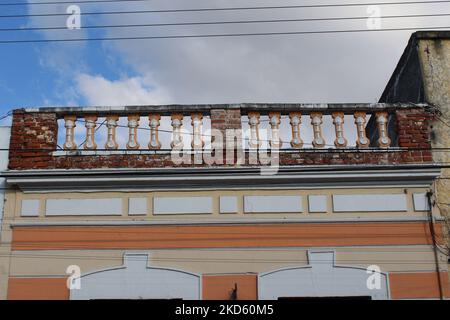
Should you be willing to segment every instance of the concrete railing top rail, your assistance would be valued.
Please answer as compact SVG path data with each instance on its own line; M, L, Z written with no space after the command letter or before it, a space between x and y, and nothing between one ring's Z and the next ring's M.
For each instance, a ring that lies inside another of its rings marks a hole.
M257 111L261 113L278 112L290 112L297 111L303 114L308 114L312 112L322 112L326 114L337 111L347 113L351 113L355 111L373 112L380 111L392 111L401 109L418 108L427 108L427 104L389 103L313 103L309 104L297 103L240 103L236 104L196 104L150 105L128 106L100 106L78 107L43 107L16 109L15 111L20 111L28 113L55 113L59 119L67 115L73 115L80 116L88 114L94 114L100 117L112 114L119 115L157 113L164 115L169 115L175 112L184 113L200 112L206 113L214 109L223 109L227 110L240 109L243 114L253 111Z

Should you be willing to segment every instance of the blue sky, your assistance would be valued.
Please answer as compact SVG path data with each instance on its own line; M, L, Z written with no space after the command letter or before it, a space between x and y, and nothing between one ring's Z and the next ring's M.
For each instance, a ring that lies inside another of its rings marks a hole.
M392 32L268 37L99 42L24 44L0 44L0 116L13 108L36 106L101 105L184 103L283 102L376 102L406 45L412 31ZM181 34L311 30L365 28L367 23L363 21L297 23L260 25L241 25L108 29L95 31L84 29L79 30L0 32L0 40L106 36L133 36ZM82 25L121 24L157 22L178 22L350 16L367 15L366 6L356 8L294 9L273 11L119 15L82 17ZM212 7L252 6L303 4L317 4L317 1L231 0L156 0L136 3L95 4L80 4L82 12ZM0 28L58 26L65 26L66 15L61 17L0 18ZM438 13L450 12L450 5L446 3L400 6L382 6L382 15ZM50 5L0 6L1 15L48 13L65 13L68 4ZM443 17L383 20L383 27L445 26L450 19ZM324 0L319 3L340 3L351 2L345 0ZM24 0L2 0L9 2L28 2Z
M121 63L120 56L114 56L105 51L101 42L92 42L88 43L79 42L60 44L51 43L39 44L6 44L1 47L2 57L0 64L1 73L0 78L0 112L6 111L16 107L29 106L62 105L87 105L86 99L72 90L74 75L82 70L101 74L108 79L115 79L119 73L126 72L129 76L134 74L126 65ZM49 26L64 26L66 17L37 18L16 18L0 19L0 28L42 27ZM70 36L77 37L85 36L84 32L74 31L58 31L46 34L38 31L0 32L1 39L9 40L14 39L39 39L52 38L54 34L58 38ZM31 8L35 6L25 5L23 6L8 6L0 8L2 15L8 15L53 12L64 13L60 8L50 5L39 7L37 11ZM83 11L89 9L93 5L80 6ZM23 0L16 2L27 3Z

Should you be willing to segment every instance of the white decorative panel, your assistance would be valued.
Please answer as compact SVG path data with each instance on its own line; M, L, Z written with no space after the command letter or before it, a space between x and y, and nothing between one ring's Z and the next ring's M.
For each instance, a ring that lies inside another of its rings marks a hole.
M308 297L370 297L373 299L389 299L387 274L380 272L374 275L379 277L380 281L380 289L374 288L369 289L367 283L370 275L365 268L348 266L336 266L333 252L308 252L309 265L302 267L293 267L277 270L260 275L258 279L258 298L261 300L275 300L279 298Z
M407 211L407 200L405 194L349 194L347 195L333 195L333 210L336 212L366 212L389 211Z
M86 215L122 215L122 199L116 198L107 198L105 199L50 199L46 200L46 216Z
M314 213L326 213L327 211L327 196L325 195L310 195L308 196L309 208L309 212Z
M234 196L221 196L220 199L220 213L236 213L238 210L238 198Z
M213 208L213 204L212 197L155 197L153 203L153 211L155 215L160 214L208 214L212 213Z
M21 216L32 217L39 216L40 204L40 200L36 199L29 199L27 200L22 200L21 203Z
M302 196L244 196L244 209L245 213L298 213L303 211L302 202Z
M124 266L95 272L81 276L81 289L71 289L70 296L70 300L112 299L175 299L198 300L201 294L200 276L185 271L165 268L153 268L147 266L148 259L148 255L138 254L126 254Z
M428 199L426 193L415 193L413 194L413 198L414 210L417 211L426 211L430 210Z
M147 213L147 198L129 198L129 201L128 206L129 204L128 213L130 215L146 215Z

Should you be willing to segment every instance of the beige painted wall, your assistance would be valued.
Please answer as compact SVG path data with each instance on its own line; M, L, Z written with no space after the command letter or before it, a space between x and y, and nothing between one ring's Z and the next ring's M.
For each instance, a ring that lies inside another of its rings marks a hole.
M6 298L8 276L21 277L46 277L65 276L66 267L72 264L79 265L83 273L109 268L122 265L124 250L93 250L31 251L10 251L11 235L10 224L16 222L80 222L107 221L116 220L120 222L145 221L171 221L207 219L217 222L221 219L290 218L343 218L372 217L376 218L401 217L425 217L426 213L413 211L412 194L426 192L425 188L381 188L300 190L288 190L218 191L138 193L115 192L87 194L83 193L44 193L33 194L16 191L8 191L3 228L0 258L0 299ZM198 249L150 250L150 265L180 269L202 274L255 273L259 273L286 267L303 265L307 264L306 253L307 248L245 249L233 249ZM91 197L95 198L116 197L124 198L144 196L150 198L156 195L161 196L195 196L210 195L214 197L214 207L213 214L199 217L195 215L173 215L160 217L149 214L145 216L126 216L127 207L123 205L123 215L116 217L73 216L69 217L44 217L45 199L52 198L78 198ZM382 247L371 247L333 248L337 253L337 264L352 265L365 267L372 264L377 264L385 271L418 272L435 270L434 258L432 248L427 246L386 246ZM394 193L407 194L407 212L332 213L332 194L390 194ZM295 214L244 214L242 207L242 195L276 195L296 194L304 196L303 200L304 212ZM218 207L219 195L239 195L239 212L235 214L219 214ZM307 194L323 194L328 196L328 213L308 213ZM40 216L35 218L20 218L20 204L22 199L41 199Z
M381 188L367 188L291 190L219 190L188 192L156 192L138 193L128 192L66 193L62 192L46 193L23 193L18 190L14 197L7 195L7 202L15 201L14 210L5 212L5 223L14 222L37 221L41 222L74 221L150 221L158 221L209 220L255 219L312 218L316 219L351 218L384 218L407 217L426 217L426 212L414 211L412 193L427 193L427 188ZM45 216L45 199L64 199L67 198L75 199L94 198L123 198L122 216ZM346 194L407 194L407 212L346 212L332 213L332 198L333 194L337 195ZM152 197L173 197L175 196L181 197L198 196L211 196L213 200L213 214L205 214L157 215L152 214ZM244 195L299 195L303 197L303 213L243 213L243 199ZM128 216L128 198L146 197L148 205L148 215L142 215ZM40 212L39 217L20 217L22 199L40 199ZM234 214L219 214L219 196L230 196L230 195L238 197L238 212ZM308 202L308 195L327 195L327 213L309 213Z
M10 269L11 248L10 244L12 240L12 232L10 226L10 224L12 221L13 214L16 210L16 192L8 190L5 195L6 200L4 209L4 215L2 225L2 231L0 239L0 300L6 299L7 288Z
M127 251L128 252L144 252L149 254L149 266L175 268L195 273L206 274L261 273L281 268L307 265L307 248L229 249L190 249ZM82 273L86 273L121 266L125 250L66 250L62 251L16 251L12 253L11 262L11 277L44 277L65 276L67 267L74 264L80 266ZM366 267L373 264L379 265L383 272L412 272L435 271L434 256L432 246L384 246L382 247L350 247L328 248L336 251L336 264L341 265ZM327 248L316 248L312 250L322 250Z

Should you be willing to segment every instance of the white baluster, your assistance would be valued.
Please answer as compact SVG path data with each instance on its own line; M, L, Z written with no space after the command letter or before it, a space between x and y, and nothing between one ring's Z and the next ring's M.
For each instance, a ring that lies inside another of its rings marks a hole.
M76 126L76 116L72 115L68 116L65 116L64 119L65 122L64 125L66 129L65 144L64 142L63 148L66 150L73 150L77 149L77 146L74 141L74 129Z
M336 138L334 142L335 146L338 148L344 148L347 146L348 142L346 138L344 136L344 113L342 112L334 112L333 114L332 112L333 123L335 127Z
M192 125L193 129L193 135L191 143L191 147L194 149L203 149L204 143L203 139L202 138L202 127L203 121L202 123L203 115L200 113L192 113L191 116Z
M269 113L269 118L271 129L271 135L270 146L273 148L277 149L281 148L282 144L282 142L280 136L281 113L277 112L273 112Z
M159 133L158 129L160 125L160 118L161 118L159 114L150 114L149 117L150 137L150 141L147 148L155 150L161 148L161 144L159 140Z
M366 113L364 112L355 112L354 115L355 123L357 127L357 139L356 143L358 148L368 148L370 144L370 140L367 138L365 129L366 125Z
M311 119L311 123L313 126L313 134L314 138L312 143L315 148L321 148L325 146L325 141L322 135L322 130L321 126L323 122L322 119L322 114L318 112L314 112L310 114Z
M114 150L118 148L118 144L116 141L116 132L117 122L119 118L117 115L111 115L106 117L106 124L108 132L107 135L107 140L105 144L105 149L107 149Z
M90 116L85 116L86 137L86 139L84 145L84 149L89 150L94 150L98 147L95 141L95 130L96 126L97 116L93 115L88 115Z
M252 148L257 148L261 147L261 144L259 132L260 115L259 112L249 112L248 115L250 130L249 147Z
M140 145L137 140L137 132L139 125L140 116L138 115L129 115L128 117L129 137L127 145L126 144L127 149L135 150L140 148Z
M303 142L301 138L300 131L301 117L301 113L297 112L291 112L290 115L290 123L292 131L292 139L290 143L291 147L300 149L303 145Z
M381 148L389 148L391 144L391 140L388 136L387 127L388 117L388 113L386 112L377 112L376 115L376 121L378 126L379 138L377 142L378 142L378 146Z
M173 135L171 144L171 148L176 149L182 149L184 145L183 141L183 137L181 135L181 131L183 116L183 114L176 113L171 116L173 131Z

